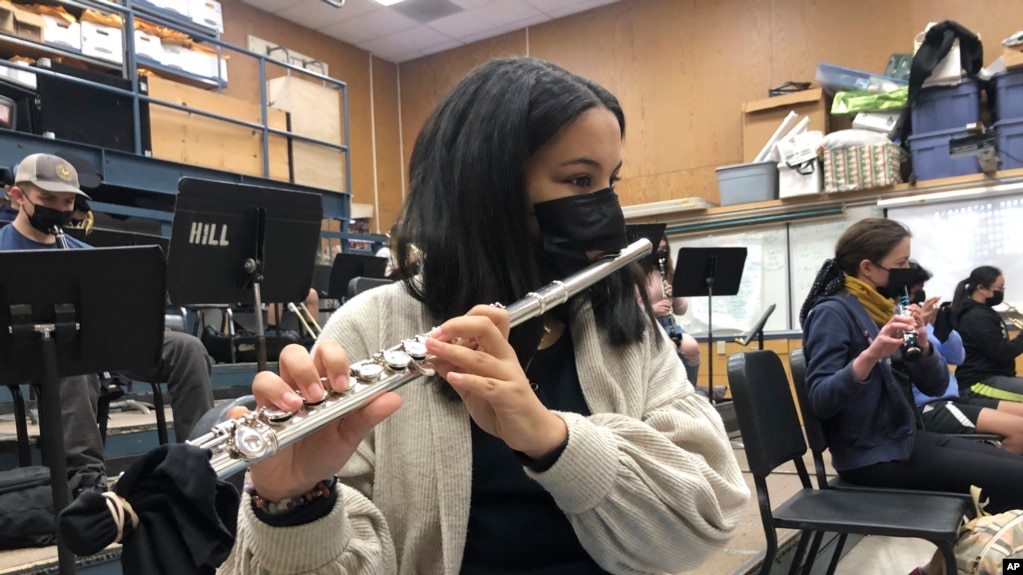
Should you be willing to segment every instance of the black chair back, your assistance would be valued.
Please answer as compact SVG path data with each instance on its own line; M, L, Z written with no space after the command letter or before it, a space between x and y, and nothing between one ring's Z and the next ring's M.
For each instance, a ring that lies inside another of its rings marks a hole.
M802 457L806 452L806 445L792 398L787 375L778 356L771 350L756 350L735 354L729 357L727 371L740 430L751 472L757 477L764 478L780 465L791 460L798 461L797 468L803 468L800 474L805 486L809 484L802 464Z
M828 488L828 482L822 454L828 449L827 440L820 420L814 413L810 404L805 378L806 370L806 361L803 348L799 348L791 351L789 359L795 393L802 416L805 436L813 456L815 467L815 473L820 488Z
M393 283L394 280L365 277L360 276L350 279L348 286L348 298L352 298L359 294L374 288Z

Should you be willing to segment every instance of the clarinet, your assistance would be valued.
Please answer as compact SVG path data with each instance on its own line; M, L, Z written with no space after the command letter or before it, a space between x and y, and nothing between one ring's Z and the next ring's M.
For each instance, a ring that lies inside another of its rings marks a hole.
M378 351L370 358L353 363L350 367L350 388L343 392L326 391L321 398L304 399L304 406L293 412L262 407L239 418L219 423L211 431L187 443L212 451L211 465L219 478L226 478L246 468L252 463L273 455L274 453L358 409L383 392L395 390L420 377L436 375L427 365L430 359L425 349L426 333L411 337L390 348ZM575 274L530 293L520 300L507 306L493 305L506 309L510 317L510 326L514 327L543 314L611 274L652 252L652 243L644 238L632 243L618 253L605 256Z
M55 237L60 248L64 250L68 250L69 248L63 228L57 225L52 228L51 232Z
M682 337L682 333L678 328L674 318L673 307L669 309L667 317L669 324L668 334L670 338L677 346L681 343ZM658 263L661 275L661 284L663 297L671 303L671 299L669 295L669 285L666 276L666 267L665 258L658 258Z

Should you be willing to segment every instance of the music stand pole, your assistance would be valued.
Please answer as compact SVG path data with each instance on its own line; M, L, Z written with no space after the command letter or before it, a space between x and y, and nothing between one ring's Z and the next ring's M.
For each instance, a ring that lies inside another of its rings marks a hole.
M50 470L51 491L55 510L65 509L70 503L70 497L61 412L61 404L57 366L56 344L52 336L53 326L34 325L34 330L41 335L39 346L42 354L42 390L39 395L38 405L40 412L40 441L45 463ZM60 575L70 575L76 573L75 556L60 539L58 534L58 566Z
M708 353L708 396L711 404L715 404L714 393L713 368L713 356L713 295L714 279L716 274L717 256L713 254L710 258L707 269L709 273L705 279L707 288L708 302L708 337L707 341Z
M254 315L256 323L256 345L257 367L258 372L265 371L267 366L267 353L265 331L262 319L262 300L261 296L260 285L263 280L261 261L255 258L248 258L244 264L244 268L250 275L253 290L254 304ZM262 252L261 247L256 250Z

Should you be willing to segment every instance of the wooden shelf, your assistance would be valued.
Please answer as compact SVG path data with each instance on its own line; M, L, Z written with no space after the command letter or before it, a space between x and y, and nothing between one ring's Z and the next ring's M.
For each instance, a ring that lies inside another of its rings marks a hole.
M681 211L670 214L659 214L628 219L630 223L646 223L670 221L675 224L695 219L715 218L720 219L750 215L767 211L782 213L791 210L806 208L848 204L865 204L884 199L911 197L942 191L968 189L986 185L997 185L1006 180L1010 182L1023 180L1023 169L1002 170L991 175L978 174L931 180L923 180L914 184L906 183L881 188L844 192L814 194L789 198Z

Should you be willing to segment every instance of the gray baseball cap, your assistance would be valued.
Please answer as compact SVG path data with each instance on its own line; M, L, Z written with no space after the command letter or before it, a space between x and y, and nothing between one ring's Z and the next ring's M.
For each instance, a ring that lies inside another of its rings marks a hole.
M19 163L15 175L15 185L23 183L30 183L46 191L73 193L83 196L88 199L92 199L80 189L79 179L77 171L73 165L62 158L51 154L38 153L27 156Z

